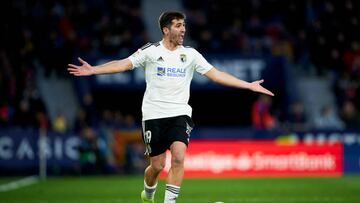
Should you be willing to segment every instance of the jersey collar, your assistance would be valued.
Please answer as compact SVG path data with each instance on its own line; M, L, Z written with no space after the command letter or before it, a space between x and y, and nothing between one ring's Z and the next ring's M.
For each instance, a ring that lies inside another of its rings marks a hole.
M182 45L179 45L176 49L172 51L166 48L163 44L163 40L162 40L158 43L160 43L161 47L167 51L168 52L173 53L177 51L182 48L184 47Z

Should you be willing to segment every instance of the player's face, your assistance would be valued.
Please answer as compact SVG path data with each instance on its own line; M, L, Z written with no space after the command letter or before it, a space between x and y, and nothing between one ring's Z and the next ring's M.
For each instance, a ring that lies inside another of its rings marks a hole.
M174 43L176 45L182 45L183 43L186 30L185 25L184 19L174 19L173 21L172 19L172 24L169 31L170 42Z

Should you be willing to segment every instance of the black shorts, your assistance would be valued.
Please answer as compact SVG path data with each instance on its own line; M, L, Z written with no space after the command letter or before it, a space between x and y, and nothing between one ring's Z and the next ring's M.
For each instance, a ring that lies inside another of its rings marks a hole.
M145 155L156 156L163 153L170 148L171 144L176 141L182 142L188 145L190 137L191 130L193 129L194 125L192 120L189 116L185 115L180 116L148 120L143 122L143 140L146 147Z

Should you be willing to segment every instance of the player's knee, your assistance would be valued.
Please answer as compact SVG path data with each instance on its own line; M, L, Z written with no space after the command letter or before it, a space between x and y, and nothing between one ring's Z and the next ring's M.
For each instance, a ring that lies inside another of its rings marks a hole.
M179 156L180 155L176 156L173 156L171 160L172 167L173 166L178 166L176 167L183 166L184 162L184 156Z
M152 163L151 166L152 167L154 171L159 172L163 170L165 166L165 162L155 162L157 163Z

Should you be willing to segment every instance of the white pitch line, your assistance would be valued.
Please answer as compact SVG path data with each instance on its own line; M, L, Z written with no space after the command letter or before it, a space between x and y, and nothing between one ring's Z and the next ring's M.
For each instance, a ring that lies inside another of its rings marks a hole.
M0 192L5 192L13 190L30 185L34 184L38 182L39 182L39 178L36 176L29 176L31 177L27 177L20 180L15 181L1 185L0 186Z

